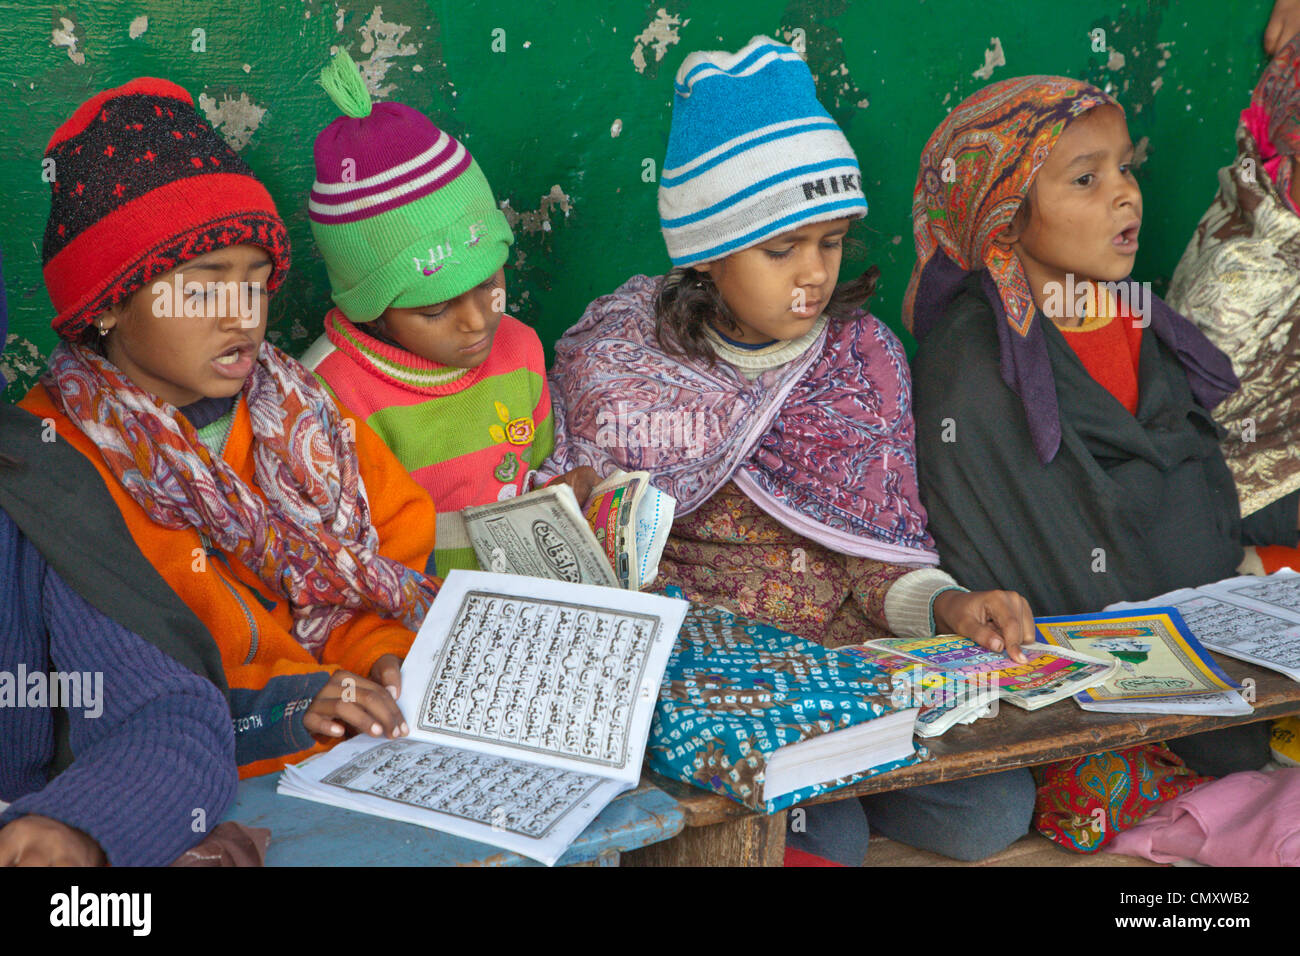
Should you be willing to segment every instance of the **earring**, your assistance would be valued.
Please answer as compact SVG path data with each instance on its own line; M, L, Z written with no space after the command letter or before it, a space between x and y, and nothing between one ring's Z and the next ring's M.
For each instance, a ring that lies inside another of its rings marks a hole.
M101 324L97 325L98 331L100 337L103 337L107 335L110 330Z

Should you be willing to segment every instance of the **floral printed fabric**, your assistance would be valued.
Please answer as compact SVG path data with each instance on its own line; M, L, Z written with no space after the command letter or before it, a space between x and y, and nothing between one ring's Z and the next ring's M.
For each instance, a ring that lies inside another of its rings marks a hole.
M829 648L890 636L884 610L885 595L893 583L916 567L883 563L836 553L787 529L764 512L731 481L694 512L675 521L659 565L659 581L665 586L678 586L689 600L712 605L721 605Z
M273 592L293 604L293 637L316 656L333 630L365 607L417 631L437 591L439 583L379 553L379 541L360 474L355 442L341 425L337 406L305 368L267 342L262 342L255 367L242 386L253 427L257 489L249 488L224 459L210 454L186 418L133 384L108 360L81 345L63 342L54 350L42 381L54 401L96 445L121 484L158 525L169 528L196 528L254 572Z
M840 779L826 781L768 800L763 793L767 757L780 747L876 719L897 710L889 674L871 664L833 653L782 630L717 609L693 605L688 613L667 666L648 740L647 763L656 772L727 796L755 810L769 814L877 774L928 759L928 750L914 742L911 755Z
M1149 744L1122 750L1104 752L1033 769L1038 786L1033 825L1039 832L1068 849L1090 853L1099 850L1121 832L1132 828L1161 804L1213 778L1198 776L1185 765L1181 758L1160 744Z

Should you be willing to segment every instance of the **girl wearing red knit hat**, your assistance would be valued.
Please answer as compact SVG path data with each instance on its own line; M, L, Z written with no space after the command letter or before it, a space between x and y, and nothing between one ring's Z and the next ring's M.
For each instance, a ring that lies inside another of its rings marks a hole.
M170 82L145 77L93 97L56 131L45 153L56 174L43 254L45 280L57 314L52 324L63 340L51 356L48 370L20 405L45 419L99 470L140 550L216 637L228 681L241 774L250 777L295 761L353 730L396 737L406 730L396 706L400 663L438 587L425 573L435 541L433 504L374 434L335 403L303 366L265 341L265 297L282 284L290 264L287 232L267 191L195 110L190 94Z

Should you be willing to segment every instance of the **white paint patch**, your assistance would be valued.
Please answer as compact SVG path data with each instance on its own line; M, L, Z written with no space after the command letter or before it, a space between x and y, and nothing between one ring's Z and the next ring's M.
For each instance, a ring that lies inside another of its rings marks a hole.
M402 39L410 30L410 26L384 21L382 6L375 6L367 20L358 30L363 39L359 51L369 55L369 59L357 61L372 98L382 99L392 93L396 88L395 84L384 84L384 80L392 66L394 57L414 56L418 49L415 43L401 43Z
M251 74L251 65L247 63L242 65L243 71L247 74Z
M552 186L548 194L542 197L538 209L521 212L516 211L511 207L508 199L501 202L500 207L512 229L521 228L524 233L533 234L540 232L550 232L552 228L550 214L553 209L559 208L567 219L572 207L571 197L557 184ZM518 257L516 253L516 267L518 267Z
M246 94L241 92L237 100L224 93L220 102L204 93L200 94L199 105L208 120L232 148L237 152L245 147L262 122L266 109L253 103Z
M85 54L77 50L78 39L75 34L76 27L72 20L60 17L60 26L53 29L51 44L56 47L66 47L71 61L78 65L85 65Z
M336 32L342 32L344 24L346 10L341 6L336 8L335 24Z
M1135 146L1131 166L1135 169L1140 168L1143 163L1147 160L1150 146L1150 141L1148 136L1142 136Z
M986 80L991 78L994 70L1000 66L1005 66L1007 63L999 37L991 37L991 45L984 53L984 65L971 73L974 78Z
M621 118L616 118L611 125L610 130L610 134L612 138L617 138L621 133L623 126Z
M1162 76L1158 76L1153 80L1151 82L1152 91L1153 95L1159 92L1163 85L1164 81Z
M637 72L644 73L647 65L645 51L647 47L653 47L656 62L662 61L669 47L679 42L680 38L678 29L690 23L690 19L682 20L676 16L670 16L665 9L661 8L656 11L656 19L651 22L634 39L634 49L631 55L631 59Z
M1124 68L1126 61L1125 55L1113 47L1109 49L1108 61L1106 65L1109 70L1116 71Z
M131 39L137 39L145 33L148 29L149 24L147 15L141 15L134 18L130 23L128 32Z

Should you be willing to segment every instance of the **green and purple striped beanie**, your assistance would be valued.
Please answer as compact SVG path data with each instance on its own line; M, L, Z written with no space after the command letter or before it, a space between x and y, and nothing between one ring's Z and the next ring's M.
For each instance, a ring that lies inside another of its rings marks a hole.
M344 115L336 119L316 138L314 150L316 176L308 203L312 232L326 264L334 301L347 318L356 323L373 321L388 307L413 308L450 300L484 281L504 264L513 235L483 174L465 147L418 111L398 103L372 103L359 69L342 49L321 73L321 84Z

